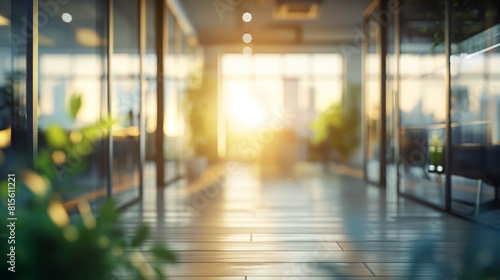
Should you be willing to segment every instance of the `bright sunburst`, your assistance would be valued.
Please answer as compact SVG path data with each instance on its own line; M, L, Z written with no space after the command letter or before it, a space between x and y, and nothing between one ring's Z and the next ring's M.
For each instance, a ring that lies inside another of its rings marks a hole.
M263 118L263 113L261 108L254 99L251 98L249 94L245 93L236 93L230 95L229 99L228 110L229 108L230 117L235 118L239 122L245 125L249 125L253 126L258 124L262 122Z

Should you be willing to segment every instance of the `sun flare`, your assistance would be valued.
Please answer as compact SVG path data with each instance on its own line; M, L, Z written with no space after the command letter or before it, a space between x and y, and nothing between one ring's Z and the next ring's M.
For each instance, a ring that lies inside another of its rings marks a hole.
M232 94L229 99L229 109L230 117L233 118L243 125L247 125L253 126L257 125L262 122L263 118L263 113L261 108L255 100L251 98L249 94L243 93L239 93L235 94Z

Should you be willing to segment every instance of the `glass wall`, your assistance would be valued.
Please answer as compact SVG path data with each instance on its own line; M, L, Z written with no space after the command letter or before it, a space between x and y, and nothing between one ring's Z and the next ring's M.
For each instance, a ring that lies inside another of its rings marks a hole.
M12 127L13 123L12 116L14 79L13 78L14 75L12 67L12 62L14 59L11 43L9 40L1 40L0 43L0 166L4 167L4 163L14 157L12 155ZM12 12L11 1L2 1L0 4L0 34L1 38L6 38L12 29L12 18L11 14Z
M403 6L400 25L401 31L400 45L401 44L399 83L400 145L399 183L401 192L418 198L442 208L445 208L445 185L443 147L445 138L447 93L446 88L446 62L444 41L445 11L444 1L429 1L402 1Z
M179 32L175 18L171 12L167 8L166 24L167 36L165 63L166 68L165 75L165 107L164 112L165 120L164 129L165 139L164 147L166 163L165 166L165 178L166 182L174 180L178 174L178 163L177 159L178 147L179 119L179 89L177 85L176 76L177 69L176 52L179 49L176 45L176 33Z
M166 35L164 49L165 54L164 61L166 68L163 75L164 81L164 126L163 130L164 134L165 181L167 184L187 175L186 162L187 158L191 154L189 145L192 144L190 140L190 136L188 132L188 111L185 107L186 102L194 102L191 100L186 100L186 91L188 87L189 78L194 72L203 70L200 60L202 58L202 54L195 38L185 33L174 14L169 8L165 7L166 14L165 25Z
M88 0L38 2L38 25L30 24L27 18L31 1L1 1L0 6L0 36L7 40L0 40L0 165L3 171L6 161L11 168L17 159L22 167L32 167L50 178L55 191L60 193L65 207L72 211L80 200L88 200L95 212L106 198L113 198L120 207L134 201L141 196L141 162L146 158L152 160L155 154L155 136L157 129L157 77L165 86L164 125L162 129L166 145L167 179L177 178L183 174L180 162L185 158L181 151L186 119L182 112L182 104L188 76L200 52L194 34L187 34L172 14L184 14L170 11L166 3L153 0L118 0L112 1ZM157 4L163 5L166 21L167 39L159 45L156 41L156 23ZM165 49L165 71L159 74L156 55L159 46ZM38 32L33 49L29 48L31 26ZM147 9L144 22L140 17L143 6ZM151 175L155 167L148 164L146 172ZM140 30L146 30L145 37L140 36ZM38 54L31 62L30 54ZM142 132L142 120L145 120L145 128ZM146 133L143 144L141 133ZM28 127L33 122L35 127Z
M370 182L378 179L370 167L381 157L377 154L379 147L386 147L387 181L396 174L399 193L446 210L474 218L482 222L499 226L500 204L500 161L500 114L500 71L495 68L500 60L499 50L500 40L500 4L496 1L417 1L403 0L394 2L383 14L395 19L383 22L376 9L370 14L379 15L378 20L385 33L381 38L388 43L381 52L377 48L381 45L376 36L368 18L365 28L366 39L363 62L364 72L366 159L367 176ZM380 102L379 82L385 82L386 111L385 115L387 140L379 146L378 123ZM377 61L385 53L385 80L379 73L384 69Z
M320 114L325 112L331 105L341 103L344 86L344 59L342 55L337 53L299 54L292 53L280 54L259 54L250 55L240 54L223 54L222 59L222 92L226 108L227 136L227 149L226 153L228 158L244 160L256 160L265 149L266 140L254 140L258 137L263 137L269 129L276 130L277 135L283 132L283 137L291 137L296 140L297 155L293 159L306 160L312 158L309 147L312 134L310 125Z
M139 76L140 72L139 31L139 0L116 0L113 6L113 53L111 69L112 73L111 102L111 116L114 122L112 129L112 136L113 142L112 146L113 172L113 197L119 205L139 197L140 174L139 169L140 156L139 151L139 143L140 129L139 131L141 97Z
M145 88L146 100L146 110L145 114L146 118L146 160L150 162L154 161L156 153L157 114L157 75L156 32L157 32L156 25L156 0L146 0L146 47L144 61ZM148 164L148 168L155 168L155 165Z
M365 172L367 181L376 184L381 184L381 161L382 153L381 149L382 117L382 104L381 81L382 77L381 72L381 58L382 54L381 45L381 28L375 16L379 8L376 8L372 14L365 20L364 26L365 36L364 55L363 90L364 112L365 150Z
M179 27L178 33L177 31L178 50L176 54L177 62L177 77L176 81L179 94L178 111L178 118L179 126L177 140L177 150L178 168L177 172L178 176L183 176L187 175L185 160L185 150L189 143L185 139L187 134L186 131L186 121L188 117L186 108L185 107L186 99L185 92L187 89L188 77L190 70L189 60L187 56L189 47L186 36Z
M386 30L386 40L387 44L386 49L386 109L385 113L386 129L386 166L385 170L386 174L386 186L393 190L397 188L397 160L396 156L397 152L397 144L398 125L399 127L397 110L400 110L397 106L398 96L397 86L398 70L398 60L399 50L398 46L394 43L396 39L396 18L399 12L399 4L395 0L389 19Z
M98 127L100 122L106 118L106 91L107 71L106 67L107 29L106 17L107 7L100 1L72 1L58 7L61 13L48 14L46 20L39 19L39 58L39 98L38 108L39 154L40 168L46 168L45 172L54 175L53 183L55 190L63 194L62 200L67 202L68 209L74 206L75 199L84 195L88 196L94 209L106 196L105 167L106 162L103 157L105 146L104 134L90 133L92 128ZM64 145L53 145L51 138L59 126L68 136L69 142ZM78 111L72 112L76 103L81 104ZM40 2L39 11L44 11L44 3Z
M17 160L22 162L26 160L26 127L27 123L26 104L26 37L22 34L26 34L26 30L23 30L24 23L21 18L25 17L26 3L23 1L8 0L0 2L0 41L0 167L3 169L13 165Z
M458 213L473 216L482 221L499 225L500 205L498 190L500 182L500 70L497 63L500 62L500 4L496 1L461 1L453 0L451 7L451 17L454 22L451 28L452 55L451 60L451 162L452 209Z

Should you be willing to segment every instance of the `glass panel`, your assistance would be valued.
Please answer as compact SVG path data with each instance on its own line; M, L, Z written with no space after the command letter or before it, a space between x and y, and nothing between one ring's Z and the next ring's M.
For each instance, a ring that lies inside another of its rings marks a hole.
M107 73L105 69L106 33L106 8L102 1L72 1L60 7L65 16L53 16L43 24L39 22L39 117L38 121L39 135L39 160L48 159L55 176L54 188L61 193L65 202L69 202L83 196L92 197L91 206L95 210L106 197L105 164L107 159L104 155L105 144L104 135L94 135L80 131L88 127L93 127L103 120L106 98L105 90ZM61 147L49 147L46 137L47 131L55 125L60 126L69 136L69 144ZM76 116L70 116L70 101L81 97L81 106Z
M365 63L364 70L364 79L365 83L364 90L365 112L366 138L365 151L366 167L366 177L368 181L376 184L380 184L380 164L381 118L381 66L380 64L381 54L379 47L379 25L374 18L368 18L365 26L365 30L369 30L366 40L366 55L364 59Z
M183 150L184 152L185 141L184 143L185 137L186 121L187 117L186 110L184 110L183 105L185 102L185 93L187 84L187 80L189 71L189 67L187 55L187 44L186 37L179 26L177 30L178 38L177 36L178 44L179 48L177 52L178 67L179 75L177 80L179 93L178 108L179 132L177 138L177 151L176 151L178 163L178 168L177 173L180 177L186 174L186 166L184 160L185 160Z
M14 164L26 164L26 130L27 120L25 83L26 85L26 38L24 35L26 26L22 19L26 14L26 1L20 1L9 0L0 2L0 38L4 38L0 42L0 170L3 171L5 167L10 169Z
M13 116L18 114L13 114L12 110L14 107L14 88L15 79L14 70L12 66L15 56L10 40L1 40L0 43L0 166L2 171L7 167L7 163L10 165L15 158L12 147L13 143L12 139L13 125L15 122ZM2 1L0 4L0 38L8 38L8 34L12 31L12 8L11 1Z
M178 48L176 44L176 23L175 18L166 6L167 11L167 15L166 19L167 23L167 41L166 59L165 94L165 110L164 114L165 118L164 133L165 133L164 144L166 162L165 165L165 180L167 182L173 179L177 176L177 147L178 143L177 139L179 135L179 115L178 106L179 102L178 95L178 85L176 77L177 73L176 71L178 62L176 59L176 52Z
M304 76L308 73L310 64L308 60L308 54L285 54L284 56L284 60L285 74L288 76L295 77L300 76Z
M144 71L146 82L146 121L146 161L150 161L154 162L156 153L156 146L157 116L157 104L156 100L157 96L157 67L156 44L156 4L155 0L146 0L146 29L147 27L146 50L144 60ZM148 164L148 168L155 168L156 164Z
M443 149L445 132L446 108L447 99L445 78L446 64L444 42L444 1L432 1L428 0L415 2L415 1L402 1L403 7L401 17L401 40L400 79L400 121L401 125L400 138L400 163L399 167L400 181L400 190L404 193L411 195L440 207L444 207L444 191L445 181L443 161Z
M452 30L452 60L451 134L452 148L451 158L452 207L454 211L464 214L475 216L479 220L500 225L500 204L498 194L500 183L500 94L498 67L500 52L499 46L500 40L500 3L493 1L460 1L452 0L452 19L454 19Z
M255 71L257 75L265 75L268 79L270 74L275 76L281 74L282 62L280 54L256 54L255 57L255 67L256 67Z
M251 119L247 119L247 114L241 111L244 105L239 100L243 100L254 103L251 92L252 83L248 80L230 79L226 79L223 86L223 93L226 100L227 124L227 156L233 159L246 160L255 160L257 156L257 152L255 148L248 151L241 145L251 133L255 133L255 129L252 125Z
M395 145L397 132L396 125L397 125L396 120L397 116L396 95L397 94L396 87L396 80L397 62L395 54L395 22L392 18L387 27L387 43L386 66L386 143L386 188L393 190L389 193L397 193L395 192L397 185L397 172L395 155L396 149Z
M254 145L252 141L260 133L267 130L275 124L272 120L281 119L285 114L286 120L276 133L286 135L292 135L298 145L292 149L297 149L298 159L312 159L310 140L312 136L311 123L333 103L341 103L344 85L343 76L344 63L342 55L334 53L316 55L312 54L258 54L250 56L239 54L226 54L222 55L223 79L222 87L227 113L227 147L226 151L227 157L233 159L256 160L263 151L265 145ZM316 68L312 67L316 61Z
M313 73L316 75L343 75L343 59L342 55L338 54L312 54L313 66Z
M228 75L235 76L233 75L249 76L251 70L250 63L253 56L245 56L237 54L225 54L222 63L223 71L223 75Z
M113 82L111 96L112 107L111 112L115 122L113 126L113 198L119 204L124 204L139 196L140 175L139 170L139 127L140 105L140 85L139 74L140 70L139 57L139 0L119 0L114 2L114 47L112 61Z
M313 108L318 112L324 112L329 107L335 103L339 103L342 101L343 85L342 80L320 79L316 79L314 82L315 103Z

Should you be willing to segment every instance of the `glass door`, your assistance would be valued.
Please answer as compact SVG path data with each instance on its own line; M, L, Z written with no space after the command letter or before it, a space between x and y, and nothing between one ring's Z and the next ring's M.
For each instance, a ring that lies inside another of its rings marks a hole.
M364 29L363 72L363 88L364 124L365 144L364 142L365 172L366 180L371 183L379 185L385 185L385 162L384 141L382 131L385 119L385 106L382 102L383 97L382 86L383 75L382 74L382 50L381 45L382 41L382 29L374 15L381 8L377 6L364 21Z

